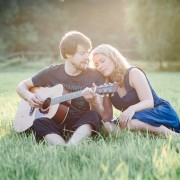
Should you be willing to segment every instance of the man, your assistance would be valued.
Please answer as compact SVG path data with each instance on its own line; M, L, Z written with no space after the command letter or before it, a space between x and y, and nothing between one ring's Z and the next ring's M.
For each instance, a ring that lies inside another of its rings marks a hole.
M51 145L77 145L82 139L86 138L99 131L100 122L101 118L100 114L104 116L107 119L111 119L112 112L108 113L108 111L105 113L103 105L103 98L99 95L93 92L91 88L93 83L99 85L104 83L104 78L97 71L87 68L89 59L88 58L89 52L92 47L90 39L83 34L79 32L75 31L70 31L69 33L65 34L60 42L60 47L59 45L61 57L65 60L65 64L52 65L43 69L38 73L34 76L21 82L17 88L17 93L23 98L28 101L31 107L38 107L42 105L43 99L36 94L31 92L30 89L33 87L50 87L54 86L58 84L62 84L66 89L72 92L82 90L83 97L77 98L72 100L70 104L66 103L67 106L69 106L69 111L65 120L63 123L58 123L52 119L44 118L40 118L35 120L33 124L33 130L37 141L38 141L44 138L47 143ZM67 132L73 132L71 136L66 143L67 137Z

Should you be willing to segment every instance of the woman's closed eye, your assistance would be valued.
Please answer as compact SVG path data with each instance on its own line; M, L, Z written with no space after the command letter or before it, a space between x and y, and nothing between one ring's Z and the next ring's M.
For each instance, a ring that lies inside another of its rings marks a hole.
M103 58L102 58L98 61L103 62L106 60Z

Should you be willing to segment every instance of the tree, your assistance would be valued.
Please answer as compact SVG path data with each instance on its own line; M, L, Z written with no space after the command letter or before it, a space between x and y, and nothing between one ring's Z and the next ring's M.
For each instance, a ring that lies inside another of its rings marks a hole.
M136 46L139 53L143 59L152 60L157 60L161 62L164 61L180 61L180 36L179 32L180 26L180 1L176 0L163 0L165 1L157 0L153 0L149 1L145 0L139 0L135 1L131 1L128 5L126 12L126 17L127 27L131 29L133 38L136 40Z

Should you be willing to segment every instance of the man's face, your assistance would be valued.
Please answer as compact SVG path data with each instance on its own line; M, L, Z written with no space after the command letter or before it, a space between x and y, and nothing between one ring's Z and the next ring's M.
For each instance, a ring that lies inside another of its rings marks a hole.
M89 61L89 50L83 46L79 45L78 44L77 49L76 53L70 58L70 61L74 68L75 68L79 70L85 70L87 68Z

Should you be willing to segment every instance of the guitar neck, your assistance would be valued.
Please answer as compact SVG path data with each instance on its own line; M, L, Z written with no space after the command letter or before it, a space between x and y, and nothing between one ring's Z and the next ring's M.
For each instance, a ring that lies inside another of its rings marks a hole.
M82 93L83 90L79 90L81 91L78 91L71 93L63 95L62 96L51 99L51 104L49 105L53 105L61 103L67 101L83 96ZM117 83L109 83L108 85L104 84L106 85L102 85L90 88L96 93L101 94L107 94L115 92L117 89L117 85L118 87Z
M51 102L51 105L59 104L60 103L74 99L82 96L82 90L80 91L75 92L67 94L66 94L60 97L53 98Z

